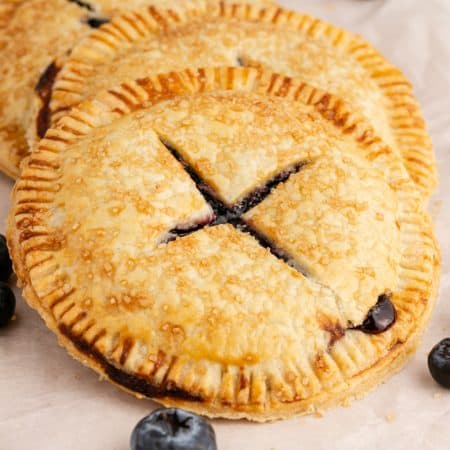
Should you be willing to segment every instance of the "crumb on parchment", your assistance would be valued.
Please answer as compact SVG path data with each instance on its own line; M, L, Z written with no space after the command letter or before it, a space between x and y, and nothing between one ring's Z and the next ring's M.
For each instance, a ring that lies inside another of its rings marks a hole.
M387 422L391 423L395 422L396 418L396 414L392 412L391 412L387 414L386 414L385 418Z
M324 414L323 410L317 409L314 415L315 415L316 418L321 418L325 415Z

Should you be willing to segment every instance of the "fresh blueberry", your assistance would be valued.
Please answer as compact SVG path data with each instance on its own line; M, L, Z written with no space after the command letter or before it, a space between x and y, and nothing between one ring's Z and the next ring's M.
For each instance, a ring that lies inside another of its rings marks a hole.
M0 235L0 281L7 282L10 277L12 273L12 263L9 254L7 246L5 237L2 235Z
M206 420L195 414L182 410L174 408L162 408L156 410L141 420L134 429L131 436L131 450L217 450L215 433L212 427Z
M436 345L433 348L429 354L428 359L428 366L431 374L436 382L443 386L443 387L450 388L450 338L445 338Z
M372 334L378 334L383 332L390 328L395 323L396 317L396 309L391 301L390 296L386 294L383 294L379 296L377 304L370 309L367 316L362 325L356 328L365 333Z
M16 303L14 294L7 284L0 282L0 328L6 326L10 321L14 315Z

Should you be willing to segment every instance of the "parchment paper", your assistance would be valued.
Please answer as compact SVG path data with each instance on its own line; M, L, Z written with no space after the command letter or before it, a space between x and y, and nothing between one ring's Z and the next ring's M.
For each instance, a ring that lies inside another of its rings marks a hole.
M406 73L415 85L417 94L423 106L436 149L440 173L440 190L430 204L443 254L443 271L439 301L419 351L402 372L349 408L341 408L326 412L323 418L310 417L263 425L214 421L220 450L269 450L318 449L355 450L400 449L450 449L450 392L438 387L428 374L426 356L431 347L440 339L450 335L450 312L448 306L450 295L450 202L448 198L450 191L450 0L337 0L331 1L309 0L286 0L280 2L289 7L310 13L348 28L365 36ZM17 291L17 321L5 331L0 331L0 450L84 450L127 450L130 432L137 421L156 405L149 401L138 401L105 382L99 382L96 375L73 360L58 346L55 336L47 330L36 313L27 307ZM0 229L3 233L12 181L0 176Z

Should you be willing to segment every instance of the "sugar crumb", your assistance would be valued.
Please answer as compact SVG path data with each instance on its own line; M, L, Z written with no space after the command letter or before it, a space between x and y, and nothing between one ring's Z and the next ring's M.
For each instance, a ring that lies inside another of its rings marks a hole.
M318 409L315 413L316 414L314 414L316 418L322 418L324 416L324 412L322 410Z
M433 394L433 398L436 399L438 399L442 398L442 393L438 392L436 392Z
M388 413L385 417L386 421L390 423L391 423L395 422L396 418L396 414L394 413Z

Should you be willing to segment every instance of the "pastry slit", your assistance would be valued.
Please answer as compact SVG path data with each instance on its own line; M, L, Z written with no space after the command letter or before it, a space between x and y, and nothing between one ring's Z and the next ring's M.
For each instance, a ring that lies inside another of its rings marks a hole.
M73 3L79 6L80 7L92 12L96 11L95 10L94 7L87 2L80 0L67 0L71 3Z
M270 253L304 276L310 277L306 270L284 249L273 244L271 240L245 219L243 215L265 199L278 185L287 181L291 175L298 173L307 163L306 161L299 162L280 172L235 205L229 206L220 199L214 190L183 157L176 149L161 141L171 154L180 162L210 206L214 213L209 219L194 223L188 227L171 229L161 243L167 243L179 237L184 237L200 230L208 226L216 226L224 224L230 224L239 231L250 234L262 247L270 251ZM373 319L371 315L375 307L370 309L364 322L358 326L350 327L366 333L375 334L385 331L395 323L395 309L387 296L386 300L392 306L393 314L383 326L375 324L365 325ZM378 300L386 296L381 295Z
M214 213L208 220L191 224L189 227L180 227L172 229L163 239L161 243L167 243L172 241L179 237L183 237L196 232L208 226L216 226L224 224L230 224L238 230L242 232L250 234L262 247L268 250L276 257L303 275L307 275L305 269L299 265L291 255L283 249L274 245L269 238L265 236L242 217L244 213L263 201L278 185L287 181L291 175L298 173L302 167L307 163L304 161L297 163L277 174L265 183L264 186L258 188L234 206L228 206L219 198L211 186L208 185L188 162L183 157L176 149L161 141L167 149L182 165L184 169L195 183L197 188L211 207Z

